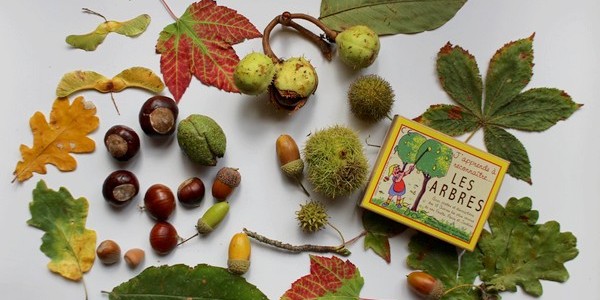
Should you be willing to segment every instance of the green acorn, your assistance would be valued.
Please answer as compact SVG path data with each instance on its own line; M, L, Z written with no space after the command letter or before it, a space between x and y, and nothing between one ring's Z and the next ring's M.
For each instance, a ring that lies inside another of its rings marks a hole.
M300 227L306 232L314 232L319 230L329 223L328 222L329 217L325 207L322 203L312 200L304 205L300 204L300 210L296 212L296 217L299 222Z
M388 116L393 105L395 96L390 84L384 79L377 75L366 75L358 78L351 84L348 93L348 99L351 111L356 117L364 121L371 122L376 122Z
M266 91L273 80L276 71L276 67L271 58L264 54L258 52L254 52L247 55L237 64L233 74L234 83L241 92L248 95L259 95Z
M312 133L304 146L303 153L307 169L308 179L313 185L315 191L323 194L331 198L347 195L355 191L364 185L366 181L368 172L368 162L364 153L362 144L357 135L353 130L340 125L335 126Z
M336 36L335 41L338 46L338 50L341 61L355 69L368 67L374 62L378 55L380 48L380 43L378 35L373 30L366 26L362 25L355 25L343 31Z

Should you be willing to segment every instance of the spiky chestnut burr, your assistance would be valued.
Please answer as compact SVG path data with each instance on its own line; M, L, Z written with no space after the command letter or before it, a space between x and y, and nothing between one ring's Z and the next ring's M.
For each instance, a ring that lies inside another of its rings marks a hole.
M389 82L377 75L365 75L358 78L350 85L348 93L348 100L352 114L359 119L368 122L376 122L386 117L389 117L390 112L394 102L394 92Z
M296 212L296 218L299 222L299 224L303 231L308 232L314 232L319 230L326 226L328 223L329 216L325 207L322 203L312 200L305 204L300 206L300 210Z

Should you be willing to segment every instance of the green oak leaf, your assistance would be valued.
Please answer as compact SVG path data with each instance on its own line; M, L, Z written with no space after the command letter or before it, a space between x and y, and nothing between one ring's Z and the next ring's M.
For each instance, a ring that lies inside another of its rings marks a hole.
M320 18L326 25L334 30L341 31L353 25L367 25L380 35L404 33L417 33L436 29L449 21L466 2L466 0L439 0L435 1L427 0L398 1L392 0L347 0L343 1L333 0L322 0L320 10Z
M575 258L578 254L576 237L571 232L560 232L560 224L555 221L550 221L543 224L537 224L538 212L532 209L532 199L526 198L510 198L505 207L496 203L488 220L491 232L484 231L477 246L483 254L483 264L484 268L480 273L480 278L484 283L486 290L494 292L510 291L515 292L517 285L521 286L526 293L536 296L542 296L541 279L562 282L566 281L570 275L563 264Z
M485 144L489 152L510 161L508 174L531 184L531 165L526 149L516 137L509 133L504 129L513 129L526 131L541 132L551 127L559 121L567 119L583 105L574 102L566 92L553 88L534 88L523 92L533 74L533 36L508 43L496 52L490 61L484 85L475 59L468 51L448 43L439 51L437 59L437 71L441 85L456 105L434 105L416 119L420 122L452 136L456 136L483 129Z
M447 294L441 299L458 299L462 300L473 299L473 300L480 299L479 293L466 286L473 283L482 268L481 254L477 248L474 252L465 252L460 256L461 250L449 244L422 233L418 233L412 237L409 246L410 253L407 259L407 263L410 268L427 272L442 282L446 290L463 284L465 288L458 288Z
M130 37L134 37L143 33L149 25L151 19L149 15L143 14L132 19L123 22L106 20L102 23L93 31L87 34L75 35L70 35L66 37L66 42L73 47L88 51L93 51L103 42L108 34L112 32Z
M365 235L364 246L365 250L371 249L379 256L384 259L387 263L391 263L391 253L390 249L389 238L393 236L401 233L407 229L406 226L384 217L370 211L363 210L362 221L366 233Z
M130 280L121 284L108 293L110 300L157 299L178 299L182 300L191 299L249 300L269 299L260 290L240 276L234 275L223 268L202 264L192 267L181 264L169 266L149 267Z
M76 281L81 280L84 273L91 269L95 260L96 232L85 228L88 210L88 201L84 198L74 199L66 188L62 187L57 191L48 188L44 181L39 181L33 192L33 200L29 205L31 217L26 224L44 231L40 250L52 260L47 264L50 270L68 279Z

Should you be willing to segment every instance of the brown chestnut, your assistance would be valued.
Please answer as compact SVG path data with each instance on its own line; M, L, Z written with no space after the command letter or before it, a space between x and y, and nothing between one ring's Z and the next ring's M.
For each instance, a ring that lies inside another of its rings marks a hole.
M174 210L175 208L175 200L173 192L167 186L160 184L155 184L150 186L146 192L144 198L145 210L154 218L160 221L167 220Z
M193 177L186 180L179 185L177 192L177 196L180 203L186 206L192 207L199 206L204 196L205 192L205 187L203 181L197 177Z
M109 153L116 159L120 161L127 161L136 155L140 148L140 140L138 135L132 128L122 125L115 125L106 132L104 139L104 143Z
M162 221L155 224L151 230L149 238L150 243L152 248L160 255L165 255L172 251L177 245L179 240L179 237L176 230L174 226L167 222Z
M143 104L139 114L139 121L142 129L148 136L165 136L170 135L176 130L176 122L178 115L178 107L176 102L172 99L165 96L158 95L150 98Z
M117 170L108 175L103 184L102 191L104 197L111 205L119 207L126 205L139 193L139 184L135 175L129 171L125 170Z

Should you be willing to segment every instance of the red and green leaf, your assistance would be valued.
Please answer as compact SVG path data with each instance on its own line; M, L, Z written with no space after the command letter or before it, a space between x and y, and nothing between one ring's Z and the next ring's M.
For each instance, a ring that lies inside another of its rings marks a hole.
M543 131L551 127L559 121L567 119L583 105L574 102L566 92L556 88L536 88L523 92L533 74L533 36L508 43L495 53L490 62L484 84L483 83L474 57L461 47L449 43L440 49L437 60L438 77L443 88L456 105L433 105L415 120L452 136L456 136L483 129L485 144L489 152L510 161L508 174L518 179L531 183L531 164L524 145L514 136L505 130L510 128L527 131Z
M218 6L214 0L203 0L190 5L185 12L176 22L165 27L160 34L156 47L157 53L161 54L160 67L166 84L176 101L179 101L185 92L191 81L192 75L206 85L213 86L228 92L239 92L233 83L233 71L238 62L239 58L232 46L245 40L262 36L261 34L248 19L234 10L223 6Z
M291 287L280 299L285 300L327 299L358 299L360 292L364 283L364 280L356 266L347 260L344 261L336 257L329 258L310 255L310 274L302 277L294 282Z

